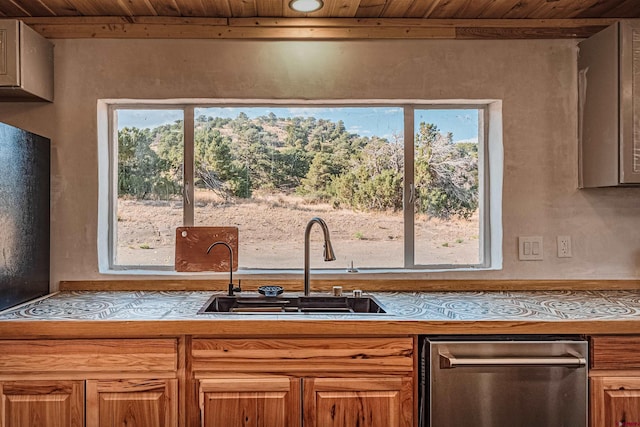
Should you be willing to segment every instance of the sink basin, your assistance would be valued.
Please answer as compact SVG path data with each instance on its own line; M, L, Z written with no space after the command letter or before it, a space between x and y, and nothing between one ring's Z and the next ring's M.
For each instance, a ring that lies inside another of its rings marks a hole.
M225 296L217 295L210 298L198 314L214 313L245 314L292 314L307 313L382 314L387 312L376 299L370 296L353 297L347 296L283 296L271 298L260 296Z

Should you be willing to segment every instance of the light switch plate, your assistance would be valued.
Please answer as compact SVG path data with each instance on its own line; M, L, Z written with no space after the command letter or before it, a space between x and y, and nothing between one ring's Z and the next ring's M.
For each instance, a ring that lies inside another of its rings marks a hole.
M519 260L543 260L543 236L520 236L518 239L518 248Z

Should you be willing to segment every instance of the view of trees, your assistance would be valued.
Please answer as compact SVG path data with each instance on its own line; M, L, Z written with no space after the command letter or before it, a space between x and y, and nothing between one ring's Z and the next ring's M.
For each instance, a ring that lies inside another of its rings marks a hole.
M310 117L281 118L272 113L253 119L241 112L236 119L200 116L195 121L195 186L210 190L227 199L251 197L254 191L261 190L295 193L311 199L328 202L334 206L358 210L401 210L403 206L403 139L396 136L392 141L377 137L365 137L346 131L344 123ZM415 139L415 165L416 211L440 218L456 216L469 218L478 208L478 160L477 143L454 143L452 134L442 134L434 124L420 123ZM178 121L151 129L125 128L118 131L118 196L139 199L166 199L181 194L183 165L183 121Z

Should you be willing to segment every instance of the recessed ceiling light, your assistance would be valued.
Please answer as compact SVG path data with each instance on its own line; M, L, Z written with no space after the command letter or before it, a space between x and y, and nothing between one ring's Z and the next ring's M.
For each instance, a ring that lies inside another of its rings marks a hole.
M295 11L307 13L316 11L322 8L324 4L322 0L292 0L289 4L290 8Z

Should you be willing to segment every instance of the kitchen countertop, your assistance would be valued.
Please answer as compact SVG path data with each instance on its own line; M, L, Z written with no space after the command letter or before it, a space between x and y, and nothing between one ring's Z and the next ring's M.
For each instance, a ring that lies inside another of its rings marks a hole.
M607 291L497 291L441 292L371 292L389 313L384 315L372 314L197 314L212 294L225 294L211 291L64 291L0 312L0 338L54 337L90 337L165 336L206 334L211 335L283 335L306 334L322 335L503 334L577 334L621 334L640 333L640 291L630 290Z

